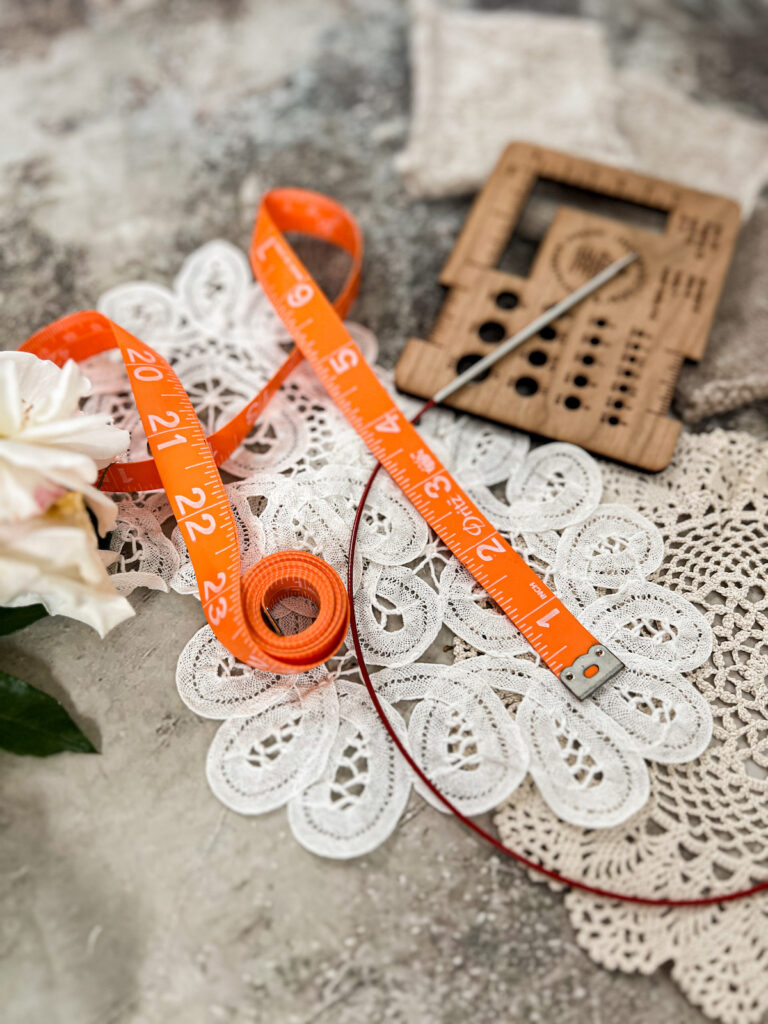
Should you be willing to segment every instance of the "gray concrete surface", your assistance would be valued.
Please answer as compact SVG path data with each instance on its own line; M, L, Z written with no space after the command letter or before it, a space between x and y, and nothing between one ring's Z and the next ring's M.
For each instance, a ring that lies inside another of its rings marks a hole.
M91 631L67 620L42 621L3 644L1 666L62 698L103 752L99 757L64 755L39 762L0 755L0 1019L7 1024L244 1024L530 1022L653 1024L702 1021L663 971L649 978L611 974L595 967L576 946L560 898L488 853L454 824L416 800L393 840L375 854L346 865L319 861L293 842L281 811L253 821L226 811L208 794L202 763L216 724L199 720L179 703L173 680L176 655L203 617L195 601L175 595L143 594L134 599L138 616L101 643ZM137 275L168 282L190 249L217 235L244 246L261 189L287 182L330 191L356 211L367 237L367 275L355 316L375 330L391 363L407 335L428 330L441 296L434 279L468 207L461 199L427 204L407 199L392 165L408 125L407 12L396 0L0 0L0 339L11 348L45 321L92 302L102 289ZM616 60L653 69L704 98L725 99L749 114L768 114L768 69L762 57L768 9L760 0L531 0L529 7L601 17L609 27ZM728 418L765 434L764 409Z

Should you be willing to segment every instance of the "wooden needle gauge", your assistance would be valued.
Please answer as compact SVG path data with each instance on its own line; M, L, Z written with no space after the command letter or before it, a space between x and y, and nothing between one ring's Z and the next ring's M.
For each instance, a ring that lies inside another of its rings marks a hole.
M507 149L478 197L439 279L449 292L428 340L410 339L396 368L396 383L402 390L426 398L445 389L455 378L609 266L636 252L637 258L623 272L497 362L484 376L444 399L451 406L555 440L567 441L646 470L662 470L671 460L682 424L668 413L682 361L702 357L739 229L739 207L733 201L647 176L530 145L513 142Z

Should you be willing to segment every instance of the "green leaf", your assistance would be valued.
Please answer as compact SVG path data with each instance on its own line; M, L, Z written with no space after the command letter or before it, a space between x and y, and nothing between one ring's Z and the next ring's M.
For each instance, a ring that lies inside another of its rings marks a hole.
M21 629L47 615L48 613L43 605L37 604L14 608L0 607L0 636L7 635Z
M58 701L17 678L0 671L0 748L16 754L43 757L64 751L87 753L97 753L95 748L75 724Z

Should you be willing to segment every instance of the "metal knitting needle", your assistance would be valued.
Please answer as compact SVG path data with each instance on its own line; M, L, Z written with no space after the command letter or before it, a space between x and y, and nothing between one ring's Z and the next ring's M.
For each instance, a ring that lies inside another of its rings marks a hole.
M507 354L515 349L611 280L638 259L638 254L633 252L611 264L570 294L551 307L521 330L501 344L495 351L475 363L434 395L433 402L439 404L491 367Z

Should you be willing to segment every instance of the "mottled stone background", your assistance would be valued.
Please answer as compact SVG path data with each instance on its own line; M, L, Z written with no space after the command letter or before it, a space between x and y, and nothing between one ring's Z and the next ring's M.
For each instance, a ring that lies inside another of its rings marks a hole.
M203 618L196 601L176 595L143 594L134 599L137 615L102 643L86 627L64 620L39 622L3 646L2 667L60 696L104 752L98 757L65 755L40 762L0 756L0 1017L9 1024L195 1024L202 1022L484 1024L497 1021L637 1024L702 1021L663 971L649 978L611 974L594 966L576 946L561 899L488 853L460 828L418 800L387 847L350 864L322 862L294 844L281 811L253 821L224 810L210 795L202 772L205 752L216 727L182 707L173 684L176 655ZM378 333L386 362L393 363L407 335L427 332L441 297L435 278L466 212L469 201L417 202L408 198L392 165L408 126L407 8L393 0L0 0L0 339L11 348L49 319L93 303L103 289L138 276L168 284L187 253L213 236L246 246L258 195L269 186L291 183L328 191L350 206L362 223L367 243L366 277L354 316ZM763 0L532 0L527 4L481 2L483 8L521 7L601 18L608 27L616 63L649 69L701 99L725 101L749 115L768 115L767 7ZM728 419L764 432L765 410L753 409Z

